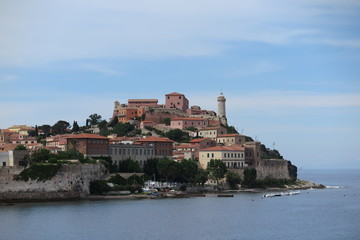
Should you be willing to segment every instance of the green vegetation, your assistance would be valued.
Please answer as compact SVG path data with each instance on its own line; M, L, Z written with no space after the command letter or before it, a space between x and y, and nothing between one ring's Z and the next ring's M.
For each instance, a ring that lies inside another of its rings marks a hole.
M129 191L132 193L139 193L143 190L141 190L141 186L144 185L143 177L138 176L134 174L126 179L118 174L117 174L113 176L108 180L96 180L91 182L90 185L90 194L100 195L111 191ZM108 183L109 183L113 184L112 188Z
M21 150L27 150L26 146L25 146L21 144L19 145L17 145L14 149L14 151Z
M135 128L136 127L132 124L128 123L124 123L118 122L112 128L105 129L107 128L101 129L99 134L103 136L107 136L111 134L117 134L117 136L126 136L130 134Z
M165 125L169 126L171 123L171 119L169 118L164 118L163 122L164 122Z
M79 132L80 130L80 128L76 120L75 122L74 120L73 125L71 132Z
M64 134L70 131L69 128L70 128L70 124L66 121L62 120L59 120L58 122L54 124L51 128L51 132L54 134Z
M189 142L189 135L188 133L183 131L179 129L175 129L171 130L166 133L166 137L167 137L172 140L178 142Z
M195 127L192 126L190 127L185 128L186 130L194 132L197 132L199 130Z
M120 162L119 167L119 172L141 172L141 169L139 164L135 161L129 158L125 160Z
M255 184L257 188L265 188L272 187L281 188L285 188L285 185L288 185L295 184L296 180L280 179L268 178L267 178L260 180L256 180L256 182Z
M87 126L90 125L95 125L99 123L101 121L102 117L103 116L96 114L98 113L96 113L89 115L89 117L90 118L86 119Z
M221 126L227 129L227 133L230 134L238 134L238 131L234 128L236 127L232 126L221 124Z
M207 170L209 171L209 175L211 179L215 180L218 186L218 184L220 179L224 178L224 177L227 172L227 168L225 164L225 163L218 159L211 159L208 166Z
M237 172L229 171L226 175L226 180L229 185L231 189L238 189L237 185L241 183L241 179L239 174Z
M282 157L281 154L276 150L275 149L271 150L267 148L266 147L264 144L261 144L261 158L264 159L283 159L283 155Z
M250 168L248 167L244 169L244 179L243 184L247 186L248 187L256 187L256 184L257 172L255 168Z
M21 181L28 181L30 178L31 180L44 181L49 180L53 178L61 167L61 164L33 164L28 168L24 169L20 174L15 177L14 176L14 180Z
M146 128L147 130L155 132L156 134L160 136L165 137L166 135L164 132L157 129L153 127L149 126L145 126L145 130Z

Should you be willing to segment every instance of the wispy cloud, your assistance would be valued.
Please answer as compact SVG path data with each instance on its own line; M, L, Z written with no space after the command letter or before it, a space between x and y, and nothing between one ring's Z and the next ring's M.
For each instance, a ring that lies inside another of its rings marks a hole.
M14 75L10 74L3 74L5 75L0 75L0 82L11 82L17 79L18 79L18 77Z
M124 75L124 73L118 70L110 69L112 68L105 67L102 65L98 64L82 63L84 64L79 64L76 66L77 68L85 70L102 74L107 75L114 75L118 76L120 75Z
M2 36L0 40L0 64L4 65L44 63L51 61L97 58L130 57L137 58L186 56L203 56L219 54L232 48L234 43L248 42L274 44L296 44L300 42L306 42L310 44L317 39L337 39L342 36L342 40L323 40L322 44L359 47L358 37L348 36L330 28L334 16L343 20L343 24L358 27L353 19L348 17L349 12L354 16L359 10L358 4L354 1L316 1L302 1L298 2L282 1L270 2L265 0L249 1L226 1L200 0L195 2L190 0L178 1L168 1L162 0L129 2L109 0L100 2L92 1L63 1L59 4L46 1L24 4L20 6L14 3L8 3L0 8L0 30ZM99 69L93 68L93 70L113 74L112 69ZM318 30L323 26L328 26L329 32Z
M259 63L251 64L246 64L246 66L243 66L236 70L225 75L229 76L234 77L240 76L255 75L257 75L272 72L276 71L281 70L282 67L279 65L269 62L257 62Z

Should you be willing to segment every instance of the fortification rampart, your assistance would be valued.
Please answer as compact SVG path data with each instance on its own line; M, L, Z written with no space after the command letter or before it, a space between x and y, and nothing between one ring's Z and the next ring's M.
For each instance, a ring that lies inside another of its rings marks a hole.
M24 168L8 167L0 167L0 201L28 201L35 200L33 201L46 200L59 200L80 198L85 195L89 194L89 188L91 180L101 179L105 173L105 167L101 164L72 164L68 165L63 165L55 176L50 180L43 181L29 180L26 182L13 180L14 176L18 175Z
M290 161L285 160L281 159L263 159L258 162L258 165L255 167L257 171L257 179L273 178L278 179L296 179L296 170L292 169L297 167L293 165L292 165ZM237 169L236 171L238 172L242 179L244 178L243 171L245 169Z

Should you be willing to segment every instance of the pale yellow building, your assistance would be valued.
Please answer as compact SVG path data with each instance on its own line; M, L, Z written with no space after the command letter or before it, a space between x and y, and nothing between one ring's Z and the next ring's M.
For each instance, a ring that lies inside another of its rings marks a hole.
M202 137L207 138L205 137L216 139L218 135L222 135L227 133L227 132L226 128L220 126L218 127L212 127L204 128L199 130L199 136Z
M245 135L237 134L222 134L224 135L219 135L216 139L217 143L226 146L230 146L236 144L244 144L245 142Z
M211 159L218 159L224 162L229 169L240 168L244 168L248 166L245 162L245 149L244 147L236 146L214 146L216 147L212 147L199 150L199 160L200 166L204 169L206 169Z

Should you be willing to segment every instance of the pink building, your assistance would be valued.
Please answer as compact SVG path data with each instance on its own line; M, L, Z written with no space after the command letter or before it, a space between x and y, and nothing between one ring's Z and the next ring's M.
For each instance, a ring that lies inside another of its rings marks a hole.
M185 129L189 127L202 128L204 128L208 126L208 121L207 119L199 118L175 118L171 120L171 122L170 127L176 129Z
M143 129L147 126L151 127L155 126L155 123L152 121L142 121L140 124L140 128Z
M128 106L129 108L134 107L156 107L158 104L158 99L128 99Z
M176 108L181 110L185 112L189 107L189 102L185 95L179 93L173 92L174 93L166 94L165 97L165 107L168 108Z

